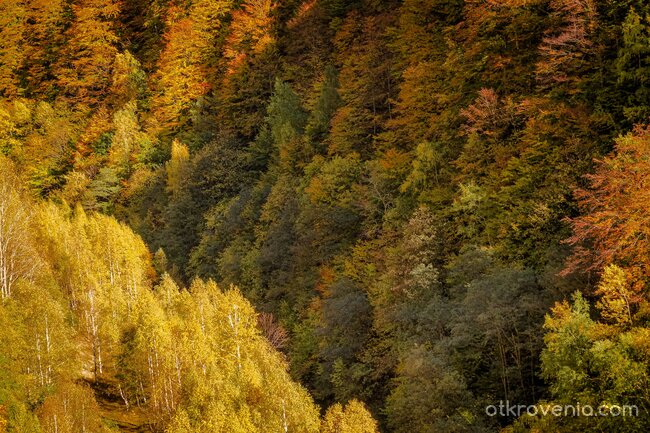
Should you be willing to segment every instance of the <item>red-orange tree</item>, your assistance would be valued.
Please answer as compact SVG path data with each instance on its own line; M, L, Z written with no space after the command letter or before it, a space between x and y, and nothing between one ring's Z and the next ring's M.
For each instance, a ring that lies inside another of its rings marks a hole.
M566 241L577 247L567 266L565 273L578 269L599 270L609 264L616 264L627 269L631 278L636 282L638 288L641 281L650 274L650 126L637 126L633 133L617 138L614 152L600 161L594 174L589 175L590 186L574 193L583 215L570 220L575 234Z

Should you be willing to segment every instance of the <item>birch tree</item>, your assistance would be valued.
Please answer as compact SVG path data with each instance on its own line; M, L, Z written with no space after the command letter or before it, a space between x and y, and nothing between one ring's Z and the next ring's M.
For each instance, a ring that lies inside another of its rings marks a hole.
M31 212L25 204L24 198L17 188L18 179L14 173L12 165L7 159L0 159L0 213L0 291L2 300L9 298L16 283L21 278L29 280L34 276L38 261L35 256L30 233Z

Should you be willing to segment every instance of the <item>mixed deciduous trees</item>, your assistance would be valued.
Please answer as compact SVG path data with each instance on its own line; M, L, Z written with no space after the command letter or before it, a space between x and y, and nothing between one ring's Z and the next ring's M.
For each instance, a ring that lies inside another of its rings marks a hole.
M18 95L20 87L19 70L23 60L26 28L26 12L24 2L11 1L7 0L0 3L0 33L2 41L0 47L0 93L5 97L14 97Z
M236 432L266 431L270 428L280 431L318 432L319 426L318 411L307 391L289 377L286 362L262 333L256 311L235 287L223 292L214 282L195 281L188 290L181 290L168 274L163 275L152 291L154 276L150 255L142 240L129 229L109 216L85 212L79 205L75 210L52 203L34 203L23 196L12 164L3 157L1 161L5 176L0 182L2 204L1 219L2 297L0 301L0 342L14 354L3 352L0 361L2 367L0 401L10 412L5 424L9 431L33 432L114 431L105 425L93 389L75 382L83 379L96 386L104 381L115 381L126 412L131 405L147 410L149 424L161 430L173 432L221 431ZM375 433L374 421L358 402L345 411L351 427L359 419ZM29 247L29 257L15 254ZM24 240L40 244L38 250ZM21 267L32 265L29 274Z
M645 337L648 272L647 217L648 137L648 6L644 1L607 2L592 0L389 0L126 0L0 0L0 329L0 346L16 348L17 355L0 350L0 425L18 431L103 430L94 397L109 393L156 431L245 431L377 431L369 411L388 432L491 431L514 420L487 417L481 407L497 398L522 401L568 400L584 395L593 400L644 398ZM521 418L512 429L590 431L643 429L647 418L626 425ZM585 297L556 307L543 326L545 310L578 289ZM322 420L305 389L289 380L288 370L327 411ZM624 384L616 382L618 361L633 373ZM144 240L108 214L132 226ZM584 298L597 307L589 315Z
M650 149L650 130L646 127L638 126L634 132L618 138L616 142L615 151L598 162L595 173L588 175L589 188L576 190L576 197L583 213L571 221L575 233L567 240L577 247L566 271L583 269L600 271L605 265L616 264L628 270L633 281L639 282L642 286L637 286L640 291L648 274L648 214L646 204L648 200L646 186L650 172L648 164L648 153Z
M616 431L637 431L647 429L647 418L639 414L648 407L648 393L638 389L644 389L647 382L647 345L648 329L645 324L634 324L628 322L602 321L592 318L590 303L577 292L570 303L566 301L556 304L545 320L545 348L542 354L542 374L550 382L551 400L548 404L557 404L589 406L593 412L612 410L611 414L622 413L623 407L627 407L627 416L603 416L594 418L579 416L538 418L525 416L519 419L512 431L555 431L559 428L568 432L605 430ZM602 297L597 306L599 312L605 316L612 312L612 304ZM607 271L600 287L609 285L612 278Z

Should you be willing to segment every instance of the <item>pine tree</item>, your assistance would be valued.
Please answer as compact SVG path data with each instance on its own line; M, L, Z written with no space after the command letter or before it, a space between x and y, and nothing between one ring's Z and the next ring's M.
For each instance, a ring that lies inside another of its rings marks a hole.
M306 127L306 135L317 153L321 153L325 150L323 144L330 127L330 123L333 115L340 106L342 102L338 90L339 85L337 71L333 66L329 65L326 69L322 81L318 86L318 98L315 105L312 109Z
M628 95L627 100L623 109L625 117L632 123L645 122L650 114L650 107L647 102L650 98L650 84L647 77L650 72L650 23L647 15L643 16L638 14L635 9L631 8L623 24L623 46L619 51L615 66L618 74L618 84Z
M298 164L306 159L304 144L301 139L303 134L307 119L307 115L302 107L300 99L293 91L289 84L283 82L277 79L274 88L274 93L267 108L267 116L266 120L275 146L278 150L278 158L280 166L286 170L293 170Z

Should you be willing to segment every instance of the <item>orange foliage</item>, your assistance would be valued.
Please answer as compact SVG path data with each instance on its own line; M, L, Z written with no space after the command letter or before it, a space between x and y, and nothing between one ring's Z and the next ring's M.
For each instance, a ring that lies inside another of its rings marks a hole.
M109 132L112 127L111 117L108 111L105 107L101 107L96 111L95 111L89 121L76 146L77 158L84 158L90 156L92 152L91 145L95 142L105 133Z
M313 10L315 5L317 4L317 0L308 0L303 3L299 8L294 17L287 22L287 28L293 28L301 23L309 13Z
M55 73L64 96L74 102L89 105L94 105L106 95L111 83L113 61L118 52L116 45L119 40L114 30L114 22L121 11L118 2L107 0L83 0L72 6L74 15L74 22L66 33L67 40L62 53L59 57L61 63L56 67Z
M210 91L209 79L213 68L212 52L215 39L222 24L222 20L230 10L233 2L229 0L215 1L201 0L194 3L188 12L177 6L172 5L167 12L167 30L163 36L165 44L159 60L156 81L158 90L154 98L154 115L161 129L173 128L182 122L195 102Z
M344 105L336 111L331 121L331 132L328 150L329 154L343 154L354 152L364 155L370 152L373 140L380 133L384 121L389 117L392 105L391 95L394 89L391 58L392 54L387 45L387 41L384 36L387 28L393 24L394 17L387 15L364 17L355 12L349 14L335 38L334 43L338 52L337 60L340 65L339 92Z
M319 273L319 277L318 281L316 285L316 290L323 296L329 295L328 287L336 280L337 276L336 270L329 266L320 266Z
M435 115L435 110L439 105L438 100L441 95L422 92L421 88L434 88L440 74L436 68L436 64L424 61L407 67L403 73L403 82L400 87L399 97L396 103L395 112L398 114L387 122L389 128L398 132L396 139L400 143L404 142L408 145L430 139Z
M30 0L28 12L28 32L26 36L28 43L26 50L26 79L30 90L42 94L48 95L52 93L55 84L50 80L52 53L62 42L62 31L64 24L65 5L63 0Z
M313 177L310 181L308 186L305 188L305 192L310 199L311 203L318 203L322 201L326 198L326 193L323 184L322 180L318 177Z
M227 72L231 74L237 71L238 67L242 64L248 55L261 53L267 46L273 42L273 38L270 33L272 21L271 13L276 6L273 0L249 0L243 3L242 9L232 12L232 22L230 26L229 33L224 51L224 56L228 62Z
M196 30L194 23L190 17L184 17L172 23L165 35L165 45L158 64L157 82L158 92L154 98L155 116L161 127L165 128L174 126L179 123L181 114L188 110L196 99L206 93L209 88L201 64L202 50L206 47L206 42Z
M4 405L0 405L0 433L6 433L7 429L7 410L5 406Z
M23 48L25 28L24 18L25 12L23 2L12 0L0 0L0 96L4 96L15 97L18 93L18 82L17 71L23 59Z
M544 0L486 0L487 6L491 8L514 7L523 7L535 5L539 4L544 2Z
M598 162L598 167L595 173L586 177L590 182L590 188L576 191L575 196L584 215L570 220L574 233L566 242L577 247L564 272L565 274L582 268L599 271L609 264L616 264L626 269L632 281L637 282L650 275L650 209L648 205L650 201L650 128L638 126L633 133L617 139L614 153Z
M379 164L384 171L388 172L396 170L402 170L404 166L408 164L411 158L409 154L397 149L391 148L384 152L381 156L379 160Z
M596 26L596 8L593 0L552 0L551 5L555 16L559 17L565 22L558 33L554 29L544 38L540 50L543 58L537 65L537 75L541 82L550 83L564 82L570 79L570 73L579 63L584 61L584 56L591 52L593 44L590 38Z

